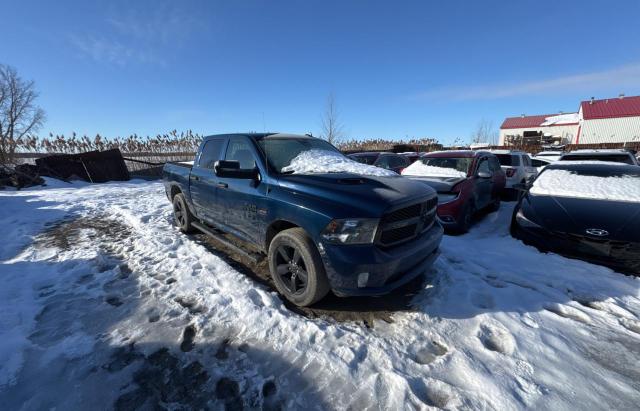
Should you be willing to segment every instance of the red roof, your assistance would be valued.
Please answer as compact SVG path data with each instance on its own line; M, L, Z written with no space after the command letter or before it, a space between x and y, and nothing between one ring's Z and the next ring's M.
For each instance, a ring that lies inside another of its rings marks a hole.
M632 96L634 97L614 98L599 100L594 100L592 104L590 101L582 101L581 106L583 114L583 119L597 119L636 116L640 116L640 96Z
M502 124L500 128L503 129L513 129L522 128L539 127L544 122L547 117L554 116L558 114L547 114L543 115L527 116L512 117L506 118Z

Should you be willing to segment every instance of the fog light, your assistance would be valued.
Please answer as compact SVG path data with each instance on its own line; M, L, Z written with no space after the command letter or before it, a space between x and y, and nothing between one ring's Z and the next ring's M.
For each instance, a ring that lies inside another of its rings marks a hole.
M439 218L444 222L449 223L455 222L455 219L451 216L443 216Z
M363 273L358 274L357 283L359 288L367 287L366 286L368 282L369 274L368 272L367 272Z

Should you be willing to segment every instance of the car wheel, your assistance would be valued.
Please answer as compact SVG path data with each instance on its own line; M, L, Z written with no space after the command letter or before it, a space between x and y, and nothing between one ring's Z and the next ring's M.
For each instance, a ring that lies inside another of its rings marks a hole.
M495 212L499 210L501 204L501 200L499 196L497 196L494 201L490 204L488 208L490 212Z
M286 299L298 306L309 306L323 298L328 292L330 287L320 255L315 245L303 229L299 228L291 228L278 233L273 239L269 247L268 254L270 273L277 289Z
M473 222L473 218L475 213L475 209L472 203L468 202L464 207L459 220L458 225L458 230L460 233L464 233L468 232Z
M173 201L173 207L174 219L181 232L188 233L195 231L191 224L195 220L189 209L183 194L179 193L174 196Z

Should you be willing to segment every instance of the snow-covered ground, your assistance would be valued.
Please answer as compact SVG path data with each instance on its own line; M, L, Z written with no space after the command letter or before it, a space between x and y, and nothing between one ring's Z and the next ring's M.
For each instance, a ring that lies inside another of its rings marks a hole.
M288 309L274 292L233 268L192 237L180 234L172 224L171 209L159 182L137 182L96 185L51 182L50 187L0 193L0 226L3 230L0 256L0 407L13 410L132 409L162 405L172 409L244 405L248 409L497 409L637 409L640 399L640 280L595 265L550 254L546 256L508 236L508 227L512 206L505 204L499 212L488 215L466 235L443 238L442 253L425 287L413 300L413 310L394 312L391 322L376 320L371 328L359 322L338 322L330 318L308 318Z

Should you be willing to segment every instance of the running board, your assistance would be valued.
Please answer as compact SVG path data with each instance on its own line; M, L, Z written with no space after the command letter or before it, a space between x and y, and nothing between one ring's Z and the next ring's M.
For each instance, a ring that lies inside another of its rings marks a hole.
M239 247L228 240L221 235L215 232L210 228L198 222L192 222L191 225L223 245L228 248L250 260L254 264L258 264L264 257L255 253L249 252Z

